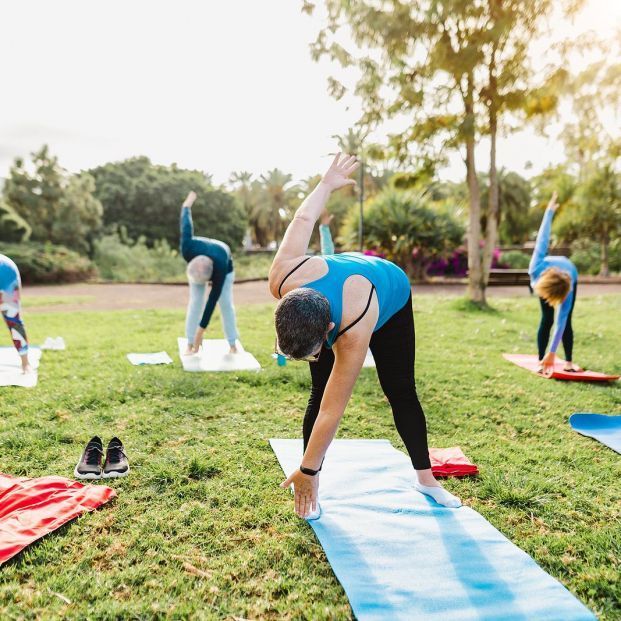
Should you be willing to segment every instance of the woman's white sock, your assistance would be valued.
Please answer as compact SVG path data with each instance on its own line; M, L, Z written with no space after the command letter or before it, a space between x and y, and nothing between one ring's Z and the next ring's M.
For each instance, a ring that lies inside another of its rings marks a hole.
M423 485L418 482L415 482L415 489L421 493L431 497L440 505L450 508L458 508L462 506L460 499L452 494L442 487L428 486Z

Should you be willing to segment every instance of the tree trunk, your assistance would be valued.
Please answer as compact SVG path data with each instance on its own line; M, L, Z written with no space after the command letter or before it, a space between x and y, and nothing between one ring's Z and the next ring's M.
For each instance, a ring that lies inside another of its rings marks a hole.
M481 252L480 193L475 164L475 125L473 95L473 76L469 75L467 89L464 105L465 109L466 157L467 181L469 200L468 249L468 296L470 300L480 305L486 305L485 292L481 259Z
M489 113L490 151L489 186L485 238L483 257L483 287L487 286L493 258L493 254L498 235L499 209L499 186L496 162L497 124L497 107L496 103L497 83L495 72L495 49L490 60L489 79L488 107Z
M609 277L609 251L608 246L609 242L607 233L602 237L601 244L601 251L600 258L601 256L600 266L600 270L599 275L605 277Z

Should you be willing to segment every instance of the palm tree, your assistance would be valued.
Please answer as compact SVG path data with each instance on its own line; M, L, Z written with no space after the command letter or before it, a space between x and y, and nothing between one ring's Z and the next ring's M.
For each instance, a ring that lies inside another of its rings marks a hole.
M260 236L264 246L266 242L274 241L278 243L291 217L293 206L297 202L299 189L295 185L291 185L292 176L276 168L259 177L260 189L258 199L251 214L251 220L255 225L256 230L261 232Z
M364 142L369 132L359 128L355 129L349 128L343 136L335 135L331 136L336 140L340 150L351 155L356 155L360 160L361 164L359 170L359 221L358 241L359 249L362 253L364 244L364 215L363 211L364 199L365 163Z

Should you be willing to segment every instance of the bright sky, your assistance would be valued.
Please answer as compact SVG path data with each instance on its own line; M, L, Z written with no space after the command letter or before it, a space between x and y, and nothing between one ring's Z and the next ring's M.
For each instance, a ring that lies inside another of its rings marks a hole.
M46 142L71 172L140 154L148 155L154 162L201 169L214 175L215 182L225 182L233 170L247 170L257 174L278 166L298 179L321 171L328 163L327 154L336 149L332 134L343 134L360 116L357 101L335 102L326 92L326 77L339 74L339 68L327 61L317 64L311 60L308 47L321 25L321 19L300 14L301 0L59 0L21 0L3 3L0 24L1 94L0 103L0 177L5 176L14 157L23 156ZM500 142L499 164L523 173L527 160L534 163L533 172L562 159L558 144L527 131ZM563 24L562 31L569 34L593 29L605 35L621 24L621 1L591 0L575 25ZM463 177L463 166L456 158L444 175L455 178ZM480 168L487 164L481 152Z

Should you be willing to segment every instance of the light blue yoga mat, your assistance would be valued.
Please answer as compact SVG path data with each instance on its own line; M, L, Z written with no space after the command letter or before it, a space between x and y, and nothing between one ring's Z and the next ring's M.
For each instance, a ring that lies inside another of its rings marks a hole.
M569 423L574 430L581 434L595 439L617 452L621 454L621 415L609 415L586 413L575 413L570 416Z
M562 585L543 570L528 555L513 544L479 514L470 508L446 509L414 490L412 484L414 473L409 458L385 440L335 440L328 450L321 475L320 490L321 518L309 522L320 541L336 576L344 588L358 621L484 621L571 621L595 619L594 615ZM299 468L303 444L298 440L271 439L270 443L286 475Z

